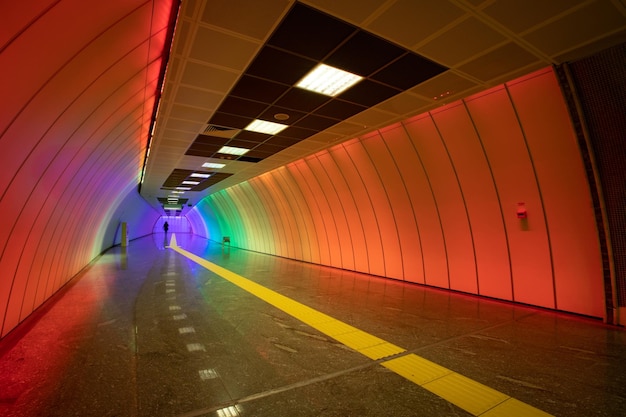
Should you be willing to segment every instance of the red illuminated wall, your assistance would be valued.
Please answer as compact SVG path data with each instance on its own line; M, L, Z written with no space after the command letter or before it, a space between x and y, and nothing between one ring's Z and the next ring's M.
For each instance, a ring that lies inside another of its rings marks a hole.
M0 337L4 336L104 250L115 243L117 229L121 221L130 222L130 238L150 233L158 216L136 192L155 101L172 4L172 0L112 0L104 1L62 0L51 2L0 1L0 94L0 298Z
M490 297L601 317L604 308L600 254L589 190L569 117L554 74L550 68L539 72L344 143L208 197L191 217L203 216L212 234L230 235L235 246L301 260ZM518 219L516 212L519 203L523 201L528 213L527 219Z

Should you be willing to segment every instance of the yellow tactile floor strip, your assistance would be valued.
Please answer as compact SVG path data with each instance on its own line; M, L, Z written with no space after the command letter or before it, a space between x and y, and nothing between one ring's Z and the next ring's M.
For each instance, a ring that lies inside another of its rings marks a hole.
M475 416L488 417L509 417L513 416L536 417L550 417L551 415L493 389L416 355L408 354L382 362L381 365L387 368ZM393 355L403 354L406 350L309 307L258 284L246 278L206 260L177 246L174 234L170 243L170 248L239 287L330 337L373 360L380 360Z

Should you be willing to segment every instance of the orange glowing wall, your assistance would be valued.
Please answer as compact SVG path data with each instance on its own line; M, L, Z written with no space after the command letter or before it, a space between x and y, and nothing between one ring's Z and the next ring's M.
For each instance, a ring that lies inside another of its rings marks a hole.
M122 221L130 222L130 238L150 233L159 215L137 193L162 66L173 0L108 0L104 2L86 2L82 0L61 0L52 2L0 2L1 27L0 34L0 174L0 337L7 334L104 250L119 241L116 231Z
M341 144L207 197L192 215L206 220L212 239L215 234L229 235L234 246L305 261L485 296L600 317L604 308L601 261L590 193L566 107L553 72L549 68ZM517 218L518 202L526 206L528 218Z

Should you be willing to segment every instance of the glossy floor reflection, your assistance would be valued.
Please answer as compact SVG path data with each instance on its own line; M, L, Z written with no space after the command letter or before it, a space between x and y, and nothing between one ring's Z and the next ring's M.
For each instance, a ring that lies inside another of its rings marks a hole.
M418 416L467 416L471 415L237 287L169 249L163 233L133 241L125 254L120 247L107 252L14 334L0 341L0 416ZM177 235L179 246L284 295L555 416L626 416L626 333L593 320L457 294L239 250L189 235Z

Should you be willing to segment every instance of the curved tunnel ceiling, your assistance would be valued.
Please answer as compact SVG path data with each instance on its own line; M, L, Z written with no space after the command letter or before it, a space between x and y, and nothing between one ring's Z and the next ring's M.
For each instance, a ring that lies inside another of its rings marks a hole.
M442 2L421 2L397 0L347 1L308 0L304 1L273 0L240 2L199 0L182 3L161 103L141 191L148 202L158 209L178 185L191 189L182 191L186 203L193 206L208 195L335 144L465 97L544 67L581 57L623 41L626 37L624 5L608 1L527 2L453 0ZM332 98L293 87L301 77L321 61L365 77L364 81L337 97ZM288 116L286 130L275 136L245 131L245 126L255 118L279 122L275 115ZM245 156L233 156L218 152L225 145L251 149ZM185 177L183 173L211 175L208 179ZM222 168L202 167L205 162L224 164Z

